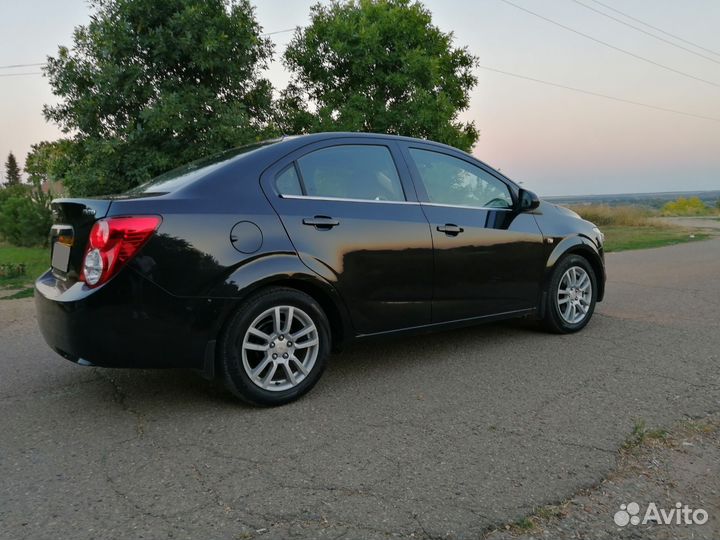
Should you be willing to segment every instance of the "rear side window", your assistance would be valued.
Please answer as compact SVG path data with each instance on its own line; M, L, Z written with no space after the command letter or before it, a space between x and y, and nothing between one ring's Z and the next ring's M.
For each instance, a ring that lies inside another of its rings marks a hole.
M513 203L509 188L506 184L494 176L480 168L466 161L441 153L411 148L410 154L417 169L427 193L429 202L439 204L488 208L511 208Z
M388 147L377 145L345 145L321 149L299 158L298 164L307 196L384 201L404 201L405 197L396 167Z
M276 185L278 192L282 195L302 195L302 191L299 179L293 163L287 167L276 176Z

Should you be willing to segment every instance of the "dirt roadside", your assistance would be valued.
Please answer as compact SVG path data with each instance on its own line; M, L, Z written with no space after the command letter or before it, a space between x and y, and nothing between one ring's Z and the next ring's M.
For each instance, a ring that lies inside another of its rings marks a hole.
M720 493L714 480L720 475L720 413L703 418L683 421L669 431L648 429L640 421L619 454L617 468L597 486L583 491L567 501L539 508L530 516L487 534L485 540L523 540L550 538L559 540L596 539L720 539ZM644 524L646 515L663 518L662 510L673 524L657 523L651 520ZM668 515L679 503L683 509L686 504L694 513ZM651 506L653 502L657 513Z

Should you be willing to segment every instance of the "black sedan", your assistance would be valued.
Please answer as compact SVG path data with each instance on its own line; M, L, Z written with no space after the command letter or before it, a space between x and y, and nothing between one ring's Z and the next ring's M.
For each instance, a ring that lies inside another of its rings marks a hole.
M279 405L300 397L318 381L330 353L353 339L458 326L518 317L537 317L550 331L568 333L585 327L604 293L603 235L595 226L568 210L545 202L470 155L439 143L395 136L349 133L325 133L274 140L229 151L167 173L123 195L99 199L60 199L53 202L56 222L52 229L51 268L36 281L35 300L40 328L47 343L62 356L81 365L146 368L195 368L209 377L220 375L234 394L254 404Z

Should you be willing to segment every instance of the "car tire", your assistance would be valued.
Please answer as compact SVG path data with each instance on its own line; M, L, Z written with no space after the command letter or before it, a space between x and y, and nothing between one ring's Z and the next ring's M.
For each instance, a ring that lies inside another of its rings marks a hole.
M544 328L552 333L571 333L579 331L587 325L591 318L595 308L598 288L596 275L590 263L583 256L571 254L558 261L550 278L546 292L545 312L542 321Z
M218 348L219 360L226 385L233 394L250 404L264 406L277 406L296 400L307 392L316 384L323 372L331 349L331 337L328 320L320 305L309 295L298 290L284 287L272 287L253 294L238 308L227 324L220 339Z

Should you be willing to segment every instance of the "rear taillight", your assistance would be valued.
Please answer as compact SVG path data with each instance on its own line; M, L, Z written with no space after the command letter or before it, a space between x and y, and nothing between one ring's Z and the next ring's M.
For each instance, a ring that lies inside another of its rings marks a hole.
M126 217L115 217L98 220L92 227L84 257L80 280L85 282L89 287L96 287L108 281L120 268L134 257L138 251L157 229L162 219L158 216L128 216Z

